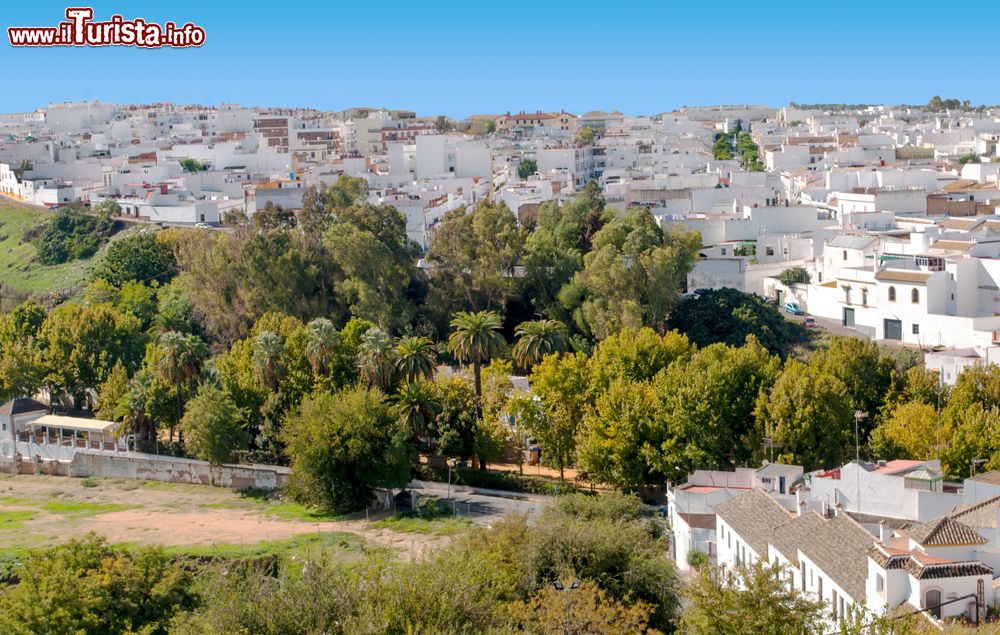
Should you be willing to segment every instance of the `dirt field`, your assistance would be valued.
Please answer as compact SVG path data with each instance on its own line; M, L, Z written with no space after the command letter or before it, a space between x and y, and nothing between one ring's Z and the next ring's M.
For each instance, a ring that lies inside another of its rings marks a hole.
M328 532L352 534L363 539L363 544L388 547L404 558L416 557L448 540L450 536L436 534L432 527L425 533L402 532L372 526L383 514L366 519L363 513L342 519L329 519L288 501L246 497L237 492L218 488L113 479L82 479L40 476L0 476L0 550L19 550L61 542L93 531L113 542L163 545L169 547L243 547Z

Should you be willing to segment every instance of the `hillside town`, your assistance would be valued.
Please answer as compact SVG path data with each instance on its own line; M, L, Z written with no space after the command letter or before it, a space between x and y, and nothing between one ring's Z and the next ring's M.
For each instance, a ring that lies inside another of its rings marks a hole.
M645 505L629 522L663 522L665 541L655 543L679 578L713 584L768 570L816 616L801 632L863 633L869 620L911 619L917 629L981 624L997 615L1000 593L1000 109L935 97L921 105L730 105L687 107L656 114L522 110L458 118L369 106L337 111L264 107L68 102L0 116L0 207L66 215L96 237L88 277L58 294L29 293L0 278L0 468L10 474L139 479L257 491L292 488L296 502L336 511L418 509L421 488L445 487L452 511L453 472L462 475L466 496L498 497L508 480L540 500L501 503L526 518L570 522L554 513L568 488L580 496L640 494ZM642 626L619 632L725 632L691 595L680 600L642 586ZM577 588L557 578L555 602ZM490 482L488 463L512 474ZM402 421L405 433L373 435ZM38 229L23 241L43 248ZM340 447L366 451L344 459ZM636 597L622 591L620 610Z

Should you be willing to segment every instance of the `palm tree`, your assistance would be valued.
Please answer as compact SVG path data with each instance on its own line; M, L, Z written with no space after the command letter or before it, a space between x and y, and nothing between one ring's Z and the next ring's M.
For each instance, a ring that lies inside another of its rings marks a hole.
M277 392L281 373L279 363L280 358L284 350L284 339L276 333L271 331L264 331L258 335L253 344L252 361L263 384L273 392Z
M153 381L146 370L139 370L129 382L125 391L121 396L114 410L114 417L121 420L129 426L135 436L136 445L138 449L147 450L153 437L151 421L148 411L148 397Z
M407 383L411 383L422 377L428 380L432 378L435 358L435 345L430 339L420 336L404 336L396 340L395 355L395 367Z
M309 322L306 327L305 353L316 375L325 375L328 371L340 338L333 322L325 318L316 318Z
M523 321L516 329L516 335L519 339L512 350L512 357L519 367L529 370L543 359L548 354L566 351L565 327L560 321L550 320Z
M208 348L204 341L199 337L195 335L188 335L184 337L184 346L183 367L184 373L189 385L189 400L195 396L195 379L201 374L204 361L208 356Z
M493 311L480 311L478 312L459 312L454 314L451 323L453 331L449 338L448 347L452 354L459 360L473 365L475 389L478 411L482 396L481 381L481 365L498 354L507 342L499 331L502 326L502 320L499 314Z
M185 367L187 356L187 350L186 338L183 334L173 331L162 334L158 340L159 352L158 369L163 378L173 384L175 388L177 413L177 422L183 418L183 410L181 390L182 383L186 376ZM173 424L170 429L170 440L173 441L174 431Z
M391 336L383 329L376 327L368 330L362 335L358 355L358 366L362 380L370 386L387 390L394 380L395 376L395 367L393 361L393 349Z
M426 434L427 425L440 411L440 403L437 401L433 386L427 382L418 381L404 384L393 398L401 418L407 422L415 447L420 437Z

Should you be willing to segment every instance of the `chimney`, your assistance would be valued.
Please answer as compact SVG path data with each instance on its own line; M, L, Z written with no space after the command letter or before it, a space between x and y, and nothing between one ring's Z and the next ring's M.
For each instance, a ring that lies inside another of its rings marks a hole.
M879 540L883 545L887 545L891 541L892 537L892 531L885 520L881 520L879 524Z
M795 491L796 511L798 516L802 516L805 512L806 506L806 501L802 500L801 488Z

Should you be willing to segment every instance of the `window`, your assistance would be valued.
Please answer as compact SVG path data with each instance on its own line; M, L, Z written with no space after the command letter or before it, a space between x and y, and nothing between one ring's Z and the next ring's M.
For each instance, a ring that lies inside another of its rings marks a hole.
M875 573L875 583L876 591L881 594L884 594L885 581L883 575Z
M722 247L721 250L721 255L723 255L723 256L727 255L727 251L725 247Z
M919 324L914 323L912 326L912 334L917 335L921 334L920 333L920 329Z
M865 306L867 305L868 293L868 292L867 288L862 288L861 293L862 305Z
M896 291L894 287L890 286L888 289L888 301L891 302L895 302L896 300Z
M818 596L821 600L823 597L823 581L822 577L817 576L817 588Z
M918 289L915 288L911 290L911 302L915 304L920 302L919 301L920 295Z
M846 261L848 259L847 252L848 251L844 250L842 252L842 260Z
M806 566L804 562L800 562L801 578L801 590L804 591L806 590Z

